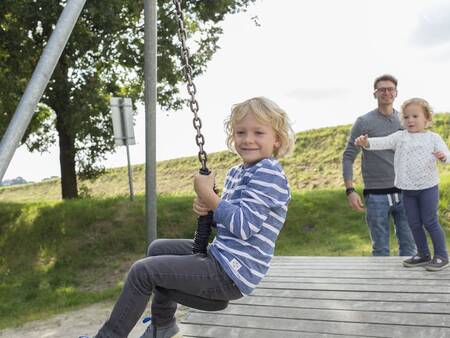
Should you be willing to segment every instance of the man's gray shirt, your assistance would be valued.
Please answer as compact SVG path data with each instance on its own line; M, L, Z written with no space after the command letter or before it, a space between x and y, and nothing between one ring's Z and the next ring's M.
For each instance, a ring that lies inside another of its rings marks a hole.
M399 119L399 113L395 109L392 115L385 116L376 109L359 117L354 124L351 129L346 147L343 154L343 174L344 180L353 180L353 165L356 158L361 149L360 147L354 145L354 141L358 136L367 134L370 137L381 137L386 136L403 129ZM394 168L394 150L385 150L369 151L362 149L362 163L361 168L365 189L385 189L394 187L394 181L395 177Z

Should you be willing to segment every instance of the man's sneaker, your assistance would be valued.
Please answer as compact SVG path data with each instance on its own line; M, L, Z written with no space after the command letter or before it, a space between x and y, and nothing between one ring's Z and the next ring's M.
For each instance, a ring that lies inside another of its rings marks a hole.
M429 264L431 261L431 257L429 256L424 256L416 255L412 257L403 261L403 266L408 267L412 267L423 266Z
M430 263L425 266L425 269L429 271L438 271L448 267L449 263L449 262L448 258L441 257L439 256L435 256Z
M140 338L169 338L173 337L179 332L179 328L176 322L176 320L173 320L173 322L166 326L162 327L156 327L151 324L149 325L144 333Z

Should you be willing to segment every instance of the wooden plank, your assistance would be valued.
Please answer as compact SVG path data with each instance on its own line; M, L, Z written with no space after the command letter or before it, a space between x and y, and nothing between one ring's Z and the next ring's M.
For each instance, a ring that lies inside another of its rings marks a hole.
M394 316L396 312L429 313L438 315L442 314L449 315L450 303L407 302L403 302L399 301L395 302L387 301L348 300L336 299L338 300L322 299L292 298L270 297L263 297L251 295L230 303L231 304L250 304L268 306L280 306L302 308L324 309L347 310L362 310L373 311L392 312Z
M326 261L315 261L307 261L277 262L276 265L278 267L282 267L305 266L312 266L310 265L319 266L330 266L341 265L348 266L361 267L369 265L373 267L384 267L393 268L397 267L407 269L407 268L403 266L402 262L393 261L387 262L380 261L378 262L356 261L332 261L334 260Z
M310 283L284 282L285 283L277 282L267 282L263 281L260 285L265 288L287 289L294 290L322 290L345 291L354 291L377 292L382 292L415 293L419 292L423 294L446 294L450 295L450 286L429 286L407 287L399 285L384 285L374 284L370 285L360 284L339 284L317 283L314 284Z
M425 267L405 267L400 264L370 264L363 263L359 264L351 263L313 263L305 264L307 263L288 264L284 265L280 264L275 266L271 265L274 269L285 270L285 271L296 270L303 270L307 269L318 270L322 269L333 270L349 270L390 271L422 271L429 274L433 272L426 271ZM449 270L444 269L439 272L440 273L449 275L450 274Z
M411 293L381 292L365 292L326 290L287 290L278 288L268 288L258 287L251 295L273 296L289 298L293 297L300 298L327 299L365 300L372 301L384 301L388 300L393 301L403 301L426 302L450 303L450 295L446 294L433 294Z
M273 270L277 272L285 272L285 273L294 271L298 272L305 271L314 271L318 270L335 271L345 271L376 272L384 272L393 274L400 273L405 273L416 272L425 276L435 275L450 278L450 269L444 269L440 271L432 272L428 271L423 267L414 267L408 268L401 266L394 265L392 266L383 266L369 265L365 264L360 266L354 264L344 265L317 264L311 265L302 265L298 265L288 266L281 266L271 267L269 271Z
M284 267L282 266L271 266L271 269L278 271L282 270L287 271L321 270L331 270L329 271L337 270L360 271L378 271L395 272L418 271L422 271L427 274L434 274L441 275L450 276L450 270L446 269L440 271L434 272L430 272L426 270L422 267L406 268L401 265L376 265L362 264L358 266L354 264L298 264Z
M381 257L382 256L376 257L369 256L361 257L356 256L340 257L328 257L306 256L275 256L271 261L271 265L281 265L304 264L324 264L328 263L343 264L385 264L386 266L395 265L401 266L403 261L410 257L401 257L397 256Z
M335 284L353 284L376 285L401 285L405 287L412 286L416 287L425 286L442 286L442 280L427 279L423 280L405 279L401 278L393 279L387 279L383 278L375 279L369 278L353 278L349 277L345 278L322 277L318 277L276 276L268 276L264 278L264 282L278 283L297 282L295 283L314 284L320 283Z
M349 277L360 278L383 279L393 279L397 278L419 280L435 280L450 281L450 276L436 273L427 273L425 274L421 271L413 270L401 271L393 273L380 271L358 271L334 270L332 271L324 269L318 270L279 270L271 268L266 277L274 276L272 277L280 276L303 277Z
M338 322L350 322L357 323L399 325L418 326L430 326L446 328L450 328L450 314L441 314L438 316L434 314L416 313L408 313L396 312L394 316L392 312L359 310L346 310L318 309L308 308L310 309L280 306L264 306L240 304L236 303L221 312L222 314L242 316L251 314L252 317L264 318L265 317L272 318L276 317L280 318L306 320L318 320Z
M295 261L295 262L300 261L308 261L313 260L322 261L322 260L326 261L330 260L343 261L353 261L353 260L357 261L378 262L396 261L400 262L409 257L406 256L274 256L271 262Z
M225 338L233 338L235 337L240 338L244 337L271 338L277 337L288 338L347 338L375 338L381 336L353 335L327 334L314 332L298 331L300 330L290 331L282 329L277 329L273 328L269 329L249 328L232 327L213 325L215 326L203 325L198 325L185 323L180 325L183 337L210 338L216 337Z
M450 274L441 271L433 272L429 272L422 269L421 270L415 269L408 269L397 271L381 271L359 270L355 270L317 269L313 270L307 269L280 269L275 267L268 270L267 276L318 276L339 277L341 276L365 278L396 278L417 279L450 280Z
M363 256L313 256L296 256L292 255L292 256L287 255L285 256L275 256L274 255L273 260L287 260L289 259L294 260L311 259L309 258L316 259L341 259L345 260L350 259L371 259L392 260L398 260L405 256L397 256L393 255L389 256L373 256L369 255Z
M241 328L266 329L281 328L286 331L313 332L327 334L338 334L347 336L362 334L375 337L405 338L409 337L420 338L425 338L450 337L450 329L446 328L441 328L421 326L390 325L347 322L340 322L321 320L306 320L266 317L258 317L239 315L228 315L217 313L201 313L196 312L188 314L186 322L192 324L196 324L214 326L218 324L222 326L237 327ZM241 337L251 337L245 334Z

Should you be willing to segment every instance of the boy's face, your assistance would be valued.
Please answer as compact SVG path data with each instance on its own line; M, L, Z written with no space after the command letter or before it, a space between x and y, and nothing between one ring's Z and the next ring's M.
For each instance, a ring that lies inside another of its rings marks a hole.
M405 128L410 132L421 132L425 131L426 126L429 121L426 117L423 109L420 105L412 103L405 108L403 112L403 123Z
M274 152L274 150L280 146L280 142L271 125L259 122L252 113L248 113L244 118L235 125L233 137L235 148L245 164L253 164L265 158L272 156Z

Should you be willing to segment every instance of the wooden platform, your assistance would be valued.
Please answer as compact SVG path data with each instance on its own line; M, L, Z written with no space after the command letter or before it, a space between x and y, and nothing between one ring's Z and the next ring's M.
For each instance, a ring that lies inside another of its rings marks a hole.
M230 303L229 307L223 311L206 313L192 309L180 326L184 337L235 337L282 338L295 337L314 338L318 337L337 338L351 337L450 338L450 268L437 272L429 272L422 268L404 268L401 264L402 258L398 257L274 257L269 273L252 295Z

